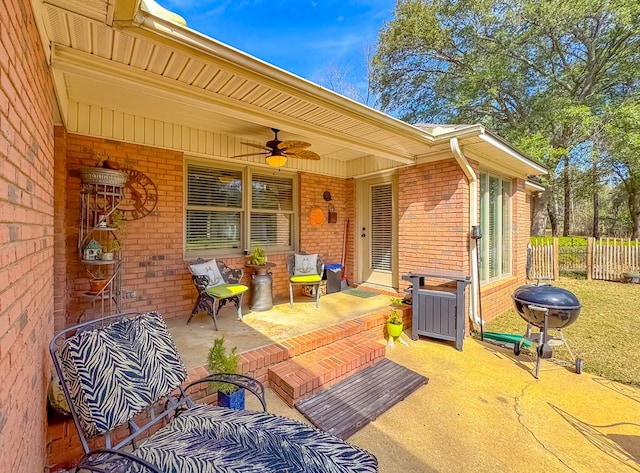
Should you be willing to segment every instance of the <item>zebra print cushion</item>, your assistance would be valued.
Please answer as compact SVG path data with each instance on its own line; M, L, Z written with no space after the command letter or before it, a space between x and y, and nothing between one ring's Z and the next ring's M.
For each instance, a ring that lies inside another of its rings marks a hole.
M124 318L108 326L80 332L67 339L59 352L64 374L83 429L88 437L94 437L126 422L180 385L186 378L186 370L164 322L159 314L151 312L130 319Z
M372 454L304 423L267 413L234 410L205 405L196 405L181 414L168 425L153 435L136 449L133 453L158 467L163 472L197 473L220 472L303 472L307 473L344 472L377 472L377 459Z

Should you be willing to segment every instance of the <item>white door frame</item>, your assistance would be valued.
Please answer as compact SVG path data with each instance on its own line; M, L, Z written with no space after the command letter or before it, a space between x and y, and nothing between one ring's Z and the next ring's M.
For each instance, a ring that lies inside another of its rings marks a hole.
M385 288L395 289L399 288L398 266L398 173L386 173L386 174L368 178L364 178L356 180L356 196L357 206L355 232L355 243L356 269L355 276L358 284L367 283L378 285ZM392 269L388 281L383 284L379 284L367 280L369 273L369 257L363 253L369 245L363 244L363 238L369 238L371 228L371 204L370 191L371 187L379 184L392 184L392 226L393 230L392 241ZM362 237L363 232L367 237Z

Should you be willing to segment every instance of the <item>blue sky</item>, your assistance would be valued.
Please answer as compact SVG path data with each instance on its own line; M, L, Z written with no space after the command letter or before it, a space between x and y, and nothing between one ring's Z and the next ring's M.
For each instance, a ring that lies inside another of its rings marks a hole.
M368 45L375 47L378 31L392 16L396 0L274 0L270 1L252 0L155 0L161 5L185 18L189 27L290 72L323 85L327 86L327 70L336 67L342 71L349 70L348 81L356 87L365 78L365 49Z

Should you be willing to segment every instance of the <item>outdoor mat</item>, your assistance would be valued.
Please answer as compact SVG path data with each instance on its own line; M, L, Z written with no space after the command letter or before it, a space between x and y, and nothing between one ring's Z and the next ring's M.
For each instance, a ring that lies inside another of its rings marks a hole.
M428 378L393 362L385 358L374 365L359 372L334 385L296 403L295 407L310 421L317 427L342 439L346 439L420 387L428 382Z
M352 288L341 291L342 293L362 298L368 298L373 297L380 294L375 292L356 288Z

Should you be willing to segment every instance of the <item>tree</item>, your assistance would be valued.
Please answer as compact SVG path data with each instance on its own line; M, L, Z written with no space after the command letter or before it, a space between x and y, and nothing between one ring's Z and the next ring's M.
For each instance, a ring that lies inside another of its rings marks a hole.
M445 0L399 0L392 20L382 29L373 65L373 84L383 108L410 122L481 123L502 135L532 157L544 162L550 171L543 183L548 189L538 201L533 215L544 215L539 209L546 207L554 234L558 233L559 220L554 204L561 196L564 204L563 233L569 233L571 164L583 149L580 145L589 141L599 117L608 105L619 102L624 93L639 89L635 63L639 60L640 7L635 0ZM533 222L532 229L541 228L540 222ZM559 170L563 179L557 180Z
M629 97L623 104L611 108L606 115L608 119L604 127L607 150L607 162L611 167L617 179L622 185L626 193L632 228L632 238L640 238L640 96L636 95L635 97Z
M362 64L358 63L355 67L348 63L330 63L324 67L321 76L316 79L316 82L321 83L330 89L347 97L368 106L378 108L378 97L374 94L371 82L372 76L372 61L374 53L374 43L368 42L363 45L361 52L363 60ZM356 80L357 76L362 79Z

